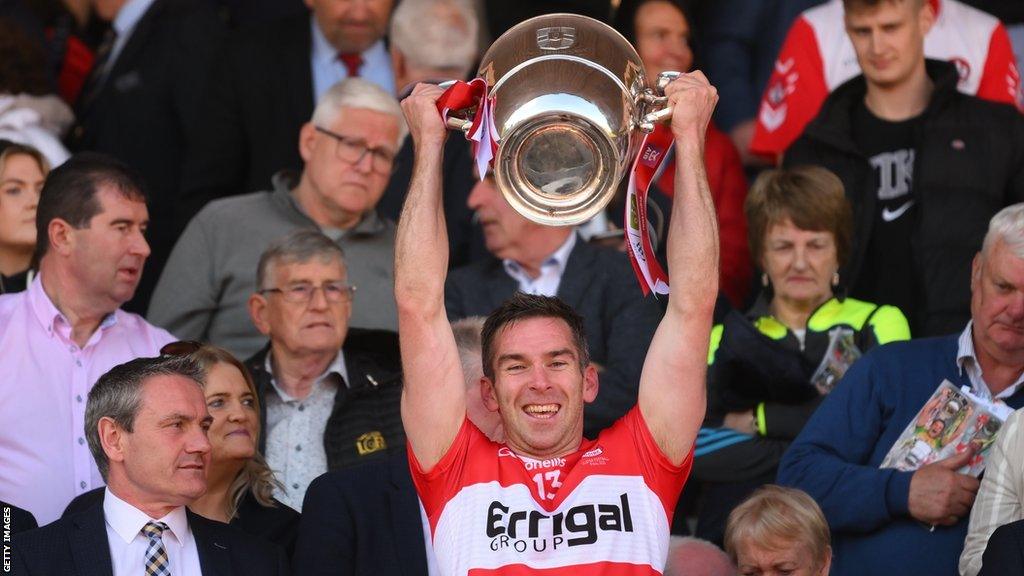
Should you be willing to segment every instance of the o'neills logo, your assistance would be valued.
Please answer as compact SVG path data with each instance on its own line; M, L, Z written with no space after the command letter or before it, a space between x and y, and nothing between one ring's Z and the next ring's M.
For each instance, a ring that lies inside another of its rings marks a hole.
M513 511L498 501L493 501L488 508L486 528L487 537L491 539L490 548L494 551L510 548L521 553L531 549L541 553L550 547L553 551L558 548L594 544L602 532L634 532L627 494L622 493L618 503L575 506L564 512L548 515L536 510L522 511Z
M516 454L506 447L500 447L497 453L499 457L512 457L520 460L523 464L525 469L529 471L537 469L543 469L555 467L563 467L567 464L565 458L560 457L544 460L538 460L526 457L521 457Z
M529 458L520 458L520 460L523 464L525 469L529 471L537 469L543 469L555 467L564 467L566 464L566 459L559 457L557 458L542 460L537 460Z

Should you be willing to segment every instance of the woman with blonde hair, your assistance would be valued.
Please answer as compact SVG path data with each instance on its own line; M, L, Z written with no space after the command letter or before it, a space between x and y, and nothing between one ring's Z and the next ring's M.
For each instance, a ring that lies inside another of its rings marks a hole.
M253 380L244 365L226 350L212 345L185 341L168 344L161 350L162 354L190 356L206 373L204 391L209 413L214 418L208 432L211 449L207 492L189 506L192 511L207 518L231 524L245 532L282 546L290 556L294 546L300 515L273 498L273 491L279 485L263 456L257 450L260 427L260 406Z
M752 496L735 508L729 516L725 532L725 550L736 565L741 576L828 576L832 556L829 527L820 508L810 496L800 490L773 485L766 485L754 492Z

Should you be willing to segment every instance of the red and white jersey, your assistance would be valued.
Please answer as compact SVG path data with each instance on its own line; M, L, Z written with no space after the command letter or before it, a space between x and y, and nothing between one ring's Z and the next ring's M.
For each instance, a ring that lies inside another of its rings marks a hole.
M505 445L492 442L466 419L448 452L429 473L423 473L410 447L409 456L413 479L429 520L438 567L444 575L571 574L575 576L661 574L666 560L671 520L678 497L691 469L692 451L681 466L673 466L663 455L650 434L637 406L592 441L585 439L577 453L542 461L518 456Z
M755 133L751 145L751 152L771 157L777 156L799 137L807 123L815 117L828 94L840 85L861 73L852 44L845 30L842 0L830 0L824 4L807 10L794 22L780 51L759 108ZM930 0L938 18L925 39L924 53L927 58L951 61L956 64L960 77L958 88L961 92L989 100L1021 106L1020 78L1008 34L997 18L956 0Z

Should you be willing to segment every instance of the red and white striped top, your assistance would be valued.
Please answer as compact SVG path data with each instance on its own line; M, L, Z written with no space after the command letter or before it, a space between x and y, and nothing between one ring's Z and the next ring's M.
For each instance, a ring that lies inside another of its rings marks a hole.
M666 559L671 521L678 496L691 470L692 452L679 467L671 464L656 444L636 406L595 440L585 440L574 454L542 461L518 456L505 445L492 442L466 419L448 452L429 473L423 473L410 448L409 453L413 479L429 519L438 565L442 574L480 576L494 574L652 575L662 573Z

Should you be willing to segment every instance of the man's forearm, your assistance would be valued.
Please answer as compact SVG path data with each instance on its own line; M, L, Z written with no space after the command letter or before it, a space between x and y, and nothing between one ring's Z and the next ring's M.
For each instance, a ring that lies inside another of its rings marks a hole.
M409 189L400 217L396 235L395 278L396 297L400 306L414 299L421 304L426 303L439 306L443 304L445 280L448 262L447 234L441 194L442 182L440 167L443 154L443 147L428 145L416 150L414 169Z
M718 285L720 252L718 238L717 218L706 175L704 160L703 133L695 130L676 141L676 180L667 250L668 268L671 290L669 301L669 311L688 312L697 309L713 310Z

